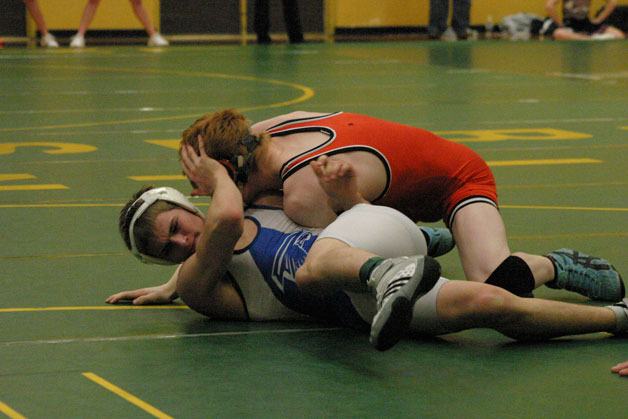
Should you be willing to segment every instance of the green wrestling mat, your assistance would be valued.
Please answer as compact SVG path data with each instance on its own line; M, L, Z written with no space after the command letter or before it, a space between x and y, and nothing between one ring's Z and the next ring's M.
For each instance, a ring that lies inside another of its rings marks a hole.
M143 184L169 185L188 192L174 149L180 132L201 114L230 106L241 109L254 121L295 110L321 112L352 111L423 127L469 145L489 161L498 182L501 205L512 249L541 254L565 246L608 258L626 277L628 224L628 78L626 42L573 43L484 41L451 43L413 42L238 46L174 46L160 51L139 47L108 47L80 50L0 49L0 238L0 417L57 418L101 417L256 418L325 417L388 418L624 418L628 409L628 380L610 373L610 365L628 359L628 341L599 334L521 345L490 330L474 330L431 340L405 340L384 354L371 349L366 335L313 323L247 323L210 321L182 306L138 307L105 305L104 298L119 290L162 284L173 269L140 264L127 253L117 233L117 214L123 203ZM456 251L440 259L447 278L463 278ZM585 297L541 287L534 295L574 302L586 302Z

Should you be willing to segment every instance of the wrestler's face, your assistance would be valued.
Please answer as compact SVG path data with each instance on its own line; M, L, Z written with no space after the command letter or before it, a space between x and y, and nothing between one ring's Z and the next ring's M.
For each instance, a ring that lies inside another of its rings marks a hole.
M180 263L184 261L195 252L197 240L201 233L204 225L204 220L198 215L190 212L181 208L176 208L160 213L155 219L154 241L152 239L151 253L159 257L176 263Z

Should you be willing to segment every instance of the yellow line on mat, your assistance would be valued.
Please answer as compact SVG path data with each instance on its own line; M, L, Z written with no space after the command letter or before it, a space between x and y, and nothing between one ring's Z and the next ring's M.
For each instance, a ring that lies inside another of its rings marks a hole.
M26 203L27 204L0 204L0 209L27 208L79 208L112 207L116 207L121 208L125 204L121 203L101 203L103 204L95 203L86 203L82 204L64 203L60 203L56 204L52 203L43 203L39 204L35 203L30 204ZM195 206L207 206L210 205L206 202L194 202Z
M628 208L596 207L557 206L531 205L500 205L500 208L517 209L529 209L554 210L594 211L624 212L628 211ZM84 204L10 204L0 205L0 209L5 208L57 208L80 207L122 207L122 204L91 204L88 203ZM201 207L209 205L206 203L195 203L195 205ZM64 255L48 255L48 257L60 257ZM7 259L8 257L0 257L0 259ZM11 258L19 258L17 257L9 257Z
M0 412L4 413L7 416L11 419L25 419L27 418L14 410L4 403L0 401Z
M586 158L577 158L575 159L547 159L525 160L514 160L492 161L487 161L487 164L492 167L502 167L519 166L542 165L557 165L580 164L591 164L602 163L601 160Z
M162 75L192 78L209 78L229 80L237 80L267 84L286 87L296 90L301 93L298 97L284 101L254 106L240 107L239 110L244 112L261 109L270 109L298 104L309 100L315 95L315 91L311 88L304 85L281 80L261 78L254 76L239 75L220 73L194 72L175 70L165 70L142 68L115 68L91 66L50 65L46 68L53 68L80 70L109 73L128 73L135 74L139 72ZM99 122L93 122L53 125L35 126L15 128L0 128L0 132L14 132L36 130L45 130L107 126L137 123L147 123L159 121L190 120L197 118L198 114L192 115L181 115L146 118L140 118Z
M30 180L35 179L37 178L33 175L28 173L13 173L9 174L0 174L0 181L4 182L4 181L25 180Z
M125 204L103 204L91 203L79 204L63 203L58 204L6 204L0 205L0 208L72 208L89 207L87 208L96 207L121 207Z
M38 190L62 190L70 188L62 184L36 184L34 185L23 184L19 185L0 185L0 191L22 191L31 190L29 191Z
M88 379L110 391L132 404L133 404L151 415L158 418L173 418L130 393L115 385L95 374L90 372L85 372L81 374Z
M36 259L59 259L68 258L91 257L99 257L122 256L127 256L129 252L104 252L102 253L90 253L56 254L47 254L31 255L9 256L0 256L0 260L13 260Z
M136 181L154 181L175 180L184 180L188 179L185 176L181 175L147 175L143 176L129 176L129 179Z
M101 306L63 306L41 307L28 307L6 308L0 308L0 313L36 312L72 311L103 311L136 310L167 310L188 309L188 306L184 305L148 305L144 306L126 305L106 305Z
M628 212L628 208L622 208L600 207L585 207L563 206L554 206L532 205L500 205L500 208L509 209L527 209L550 210L561 210L584 211L592 211L615 212Z
M553 240L558 239L581 238L601 238L616 237L614 238L628 237L628 232L616 232L614 233L575 233L553 234L522 235L509 235L508 238L510 240Z

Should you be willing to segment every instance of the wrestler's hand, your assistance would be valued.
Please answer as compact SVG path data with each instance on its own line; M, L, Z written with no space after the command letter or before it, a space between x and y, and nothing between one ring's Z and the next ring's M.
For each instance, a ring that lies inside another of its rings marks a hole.
M191 195L195 196L204 195L212 195L217 181L217 176L228 175L227 171L223 165L216 160L209 157L206 153L202 137L198 135L199 151L198 155L190 144L184 144L181 149L181 163L183 171L194 187Z
M106 303L114 304L131 301L133 305L143 305L168 304L178 297L175 290L174 292L167 284L163 284L158 286L120 292L110 296L106 299Z
M316 161L312 161L310 165L317 177L320 185L328 196L328 200L332 209L337 213L347 210L357 204L367 202L359 192L354 169L350 163L337 157L329 157L324 155L319 157Z
M625 361L618 364L611 368L611 371L621 376L627 376L628 378L628 361Z

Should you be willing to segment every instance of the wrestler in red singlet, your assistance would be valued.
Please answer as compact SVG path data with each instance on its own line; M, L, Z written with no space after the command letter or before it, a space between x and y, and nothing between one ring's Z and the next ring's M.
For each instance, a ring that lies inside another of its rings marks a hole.
M385 167L387 174L386 188L373 203L394 207L416 221L433 222L442 219L450 226L456 211L463 206L475 202L486 202L497 206L497 195L494 177L484 160L470 148L444 139L426 130L357 114L339 112L322 116L289 120L271 127L268 132L274 137L303 132L320 131L330 136L327 141L285 162L282 168L281 175L283 181L321 155L328 155L356 151L364 151L372 153L378 157Z

